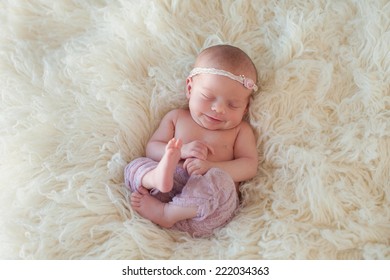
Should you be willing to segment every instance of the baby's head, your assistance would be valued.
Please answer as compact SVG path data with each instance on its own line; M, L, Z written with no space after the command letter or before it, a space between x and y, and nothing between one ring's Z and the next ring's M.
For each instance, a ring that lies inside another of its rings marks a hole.
M238 48L230 45L217 45L208 48L202 51L198 56L195 62L194 69L208 69L206 68L222 70L229 72L235 76L248 78L254 83L254 87L249 89L257 90L257 72L256 68L254 64L250 58L245 52ZM202 70L198 70L200 71L194 73L202 73ZM240 80L241 83L246 81ZM222 74L220 73L214 73L217 74Z
M195 62L194 68L187 79L187 96L192 117L198 124L208 129L230 129L240 124L248 109L250 98L253 92L257 90L257 71L252 61L247 54L240 49L229 45L218 45L206 49L200 53Z

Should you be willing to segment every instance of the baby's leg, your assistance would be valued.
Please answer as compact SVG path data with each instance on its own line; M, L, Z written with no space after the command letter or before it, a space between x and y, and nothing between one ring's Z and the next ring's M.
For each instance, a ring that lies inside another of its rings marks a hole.
M177 222L173 228L190 233L193 236L208 236L213 234L214 230L224 225L230 221L239 205L239 200L235 185L229 174L222 170L217 168L211 168L204 176L195 175L191 176L187 182L181 193L175 196L170 204L178 206L197 207L197 216L191 219L182 220Z
M173 178L175 170L177 165L180 160L182 143L180 139L177 140L173 137L168 143L164 154L161 160L158 164L156 168L147 173L142 179L142 186L148 189L156 189L164 193L171 191L173 184Z
M194 218L197 214L197 207L183 207L175 205L168 203L164 203L150 195L148 190L142 187L140 187L138 191L131 194L131 204L134 210L143 217L165 228L170 228L177 222L182 220Z

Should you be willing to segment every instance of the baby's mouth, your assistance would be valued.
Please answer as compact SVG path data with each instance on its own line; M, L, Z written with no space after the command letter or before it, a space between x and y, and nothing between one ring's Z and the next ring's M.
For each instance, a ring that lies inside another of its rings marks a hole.
M218 118L213 117L209 115L205 115L207 119L211 121L211 122L220 123L224 121Z

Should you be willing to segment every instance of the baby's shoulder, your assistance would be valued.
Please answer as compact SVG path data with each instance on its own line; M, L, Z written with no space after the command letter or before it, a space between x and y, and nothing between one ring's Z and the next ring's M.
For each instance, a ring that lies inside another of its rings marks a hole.
M174 109L168 113L169 115L170 113L171 117L175 119L175 120L184 119L185 119L191 116L190 113L188 109Z
M188 110L184 109L174 109L170 111L164 116L163 122L171 122L175 127L178 123L182 123L182 122L187 120L190 115Z
M184 111L188 111L189 110L181 109L174 109L170 111L165 115L165 118L172 119L177 119L184 115L185 114L187 113Z
M253 129L251 125L246 121L242 121L237 127L237 136L241 134L241 135L244 134L253 134Z
M178 108L179 109L174 109L168 112L167 115L178 116L182 115L186 115L189 114L189 110L188 109L184 109Z

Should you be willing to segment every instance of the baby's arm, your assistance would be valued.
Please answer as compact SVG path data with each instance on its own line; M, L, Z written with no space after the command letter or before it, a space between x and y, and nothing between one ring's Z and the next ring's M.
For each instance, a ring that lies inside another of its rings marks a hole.
M178 110L172 110L166 114L160 122L159 126L150 139L146 147L146 156L156 161L160 161L165 152L165 148L167 144L174 136L176 120L177 120Z
M230 161L211 163L214 167L218 167L224 170L229 173L232 178L234 182L240 182L251 179L257 174L258 158L257 148L256 144L256 140L252 129L248 123L244 122L240 125L240 130L237 137L234 147L234 160Z

